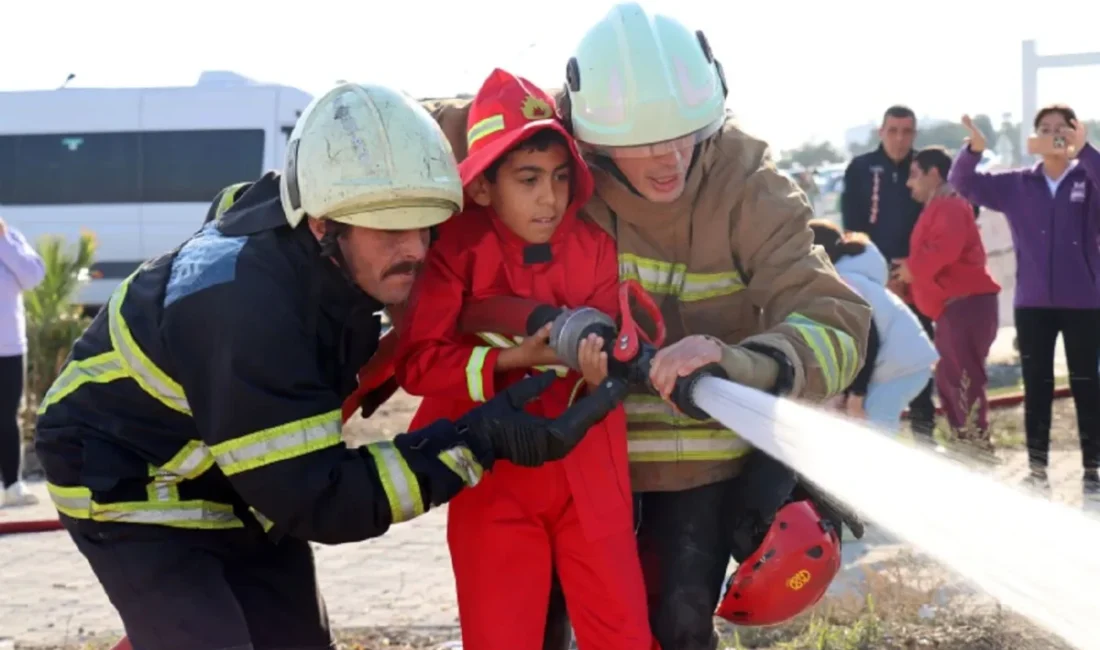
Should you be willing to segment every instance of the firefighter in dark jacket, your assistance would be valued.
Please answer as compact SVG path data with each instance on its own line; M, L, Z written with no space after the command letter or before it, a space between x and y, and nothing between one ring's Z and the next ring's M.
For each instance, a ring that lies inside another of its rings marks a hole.
M903 106L892 106L885 112L879 134L882 144L875 150L855 157L849 164L845 173L841 207L844 230L866 233L890 264L892 276L895 265L906 258L909 252L909 239L923 206L911 196L907 183L914 154L913 145L916 135L916 116L910 108ZM930 440L934 427L935 410L932 398L933 386L930 380L921 392L910 404L910 423L914 432ZM917 310L905 285L893 278L888 287L900 296L909 306L930 338L934 335L932 320Z
M384 87L343 84L313 101L291 134L285 168L233 191L232 205L174 251L146 263L122 284L80 339L39 409L37 450L47 473L49 491L65 526L118 610L135 650L308 649L333 647L323 600L319 596L309 542L338 543L370 539L451 499L501 458L532 467L564 456L588 427L609 411L595 394L554 422L524 413L523 404L550 386L554 374L528 378L455 422L440 420L390 441L348 449L341 437L341 402L355 387L356 374L377 348L382 305L404 301L426 253L430 229L461 209L463 191L451 149L434 120L410 98Z

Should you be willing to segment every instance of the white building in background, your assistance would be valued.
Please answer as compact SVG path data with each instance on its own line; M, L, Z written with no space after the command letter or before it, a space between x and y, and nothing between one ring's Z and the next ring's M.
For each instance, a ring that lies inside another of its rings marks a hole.
M102 306L116 285L147 259L172 249L200 227L211 200L224 186L257 178L267 170L280 168L288 135L312 96L302 90L280 85L259 83L232 72L203 72L195 86L148 88L66 88L42 91L0 92L0 204L5 220L21 230L32 241L51 233L75 243L83 230L94 233L99 243L90 281L77 297L83 305Z

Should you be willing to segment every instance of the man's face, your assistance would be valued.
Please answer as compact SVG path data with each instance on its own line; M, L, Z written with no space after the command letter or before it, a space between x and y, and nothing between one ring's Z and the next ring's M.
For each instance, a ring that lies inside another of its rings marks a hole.
M397 304L405 301L423 264L429 244L429 229L399 230L382 230L363 227L348 227L338 241L346 266L347 273L363 291L383 304ZM310 228L318 238L322 237L325 228L334 227L332 222L311 219Z
M685 137L667 147L658 155L642 155L638 153L647 147L629 147L609 149L613 161L633 187L647 200L658 203L670 203L676 201L683 193L695 143L694 137Z
M899 161L905 158L912 149L916 133L915 119L907 117L902 118L887 116L879 132L886 153L893 161Z
M572 155L564 144L554 142L543 151L520 148L510 153L498 168L495 182L490 182L482 175L467 188L471 198L481 206L491 206L503 223L518 236L529 243L538 244L549 242L569 206L572 174Z
M907 185L911 192L913 199L921 203L926 203L932 196L942 182L938 172L935 168L931 168L927 173L921 170L918 164L915 162L910 165L910 172Z

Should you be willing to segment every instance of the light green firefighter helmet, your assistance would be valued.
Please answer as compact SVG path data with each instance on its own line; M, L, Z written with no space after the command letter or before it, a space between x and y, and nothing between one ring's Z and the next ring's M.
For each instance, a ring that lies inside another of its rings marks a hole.
M567 88L575 137L590 150L615 150L614 155L660 155L663 148L684 146L684 139L690 137L698 141L708 137L720 128L725 118L726 83L723 72L702 32L690 30L677 20L665 15L650 13L637 3L617 4L584 35L567 67Z

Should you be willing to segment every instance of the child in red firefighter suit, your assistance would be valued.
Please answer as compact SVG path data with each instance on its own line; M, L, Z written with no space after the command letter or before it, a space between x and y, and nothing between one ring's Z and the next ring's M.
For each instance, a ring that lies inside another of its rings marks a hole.
M614 241L596 226L580 220L575 213L591 196L594 182L573 141L558 119L552 98L530 82L495 69L480 90L470 111L468 126L469 156L459 166L466 194L466 211L441 225L399 329L396 373L405 391L425 397L411 425L459 416L537 367L559 363L547 342L549 327L519 342L499 334L470 335L456 331L460 313L466 301L512 295L559 307L591 306L617 316L618 268ZM635 541L623 411L620 407L594 428L566 459L536 469L502 462L449 504L448 539L454 567L464 647L474 650L541 650L553 567L558 571L579 647L590 650L650 650L654 646L647 619L644 585ZM586 388L606 376L607 357L599 351L603 342L593 338L582 347L584 375L558 367L559 380L528 409L555 418Z

